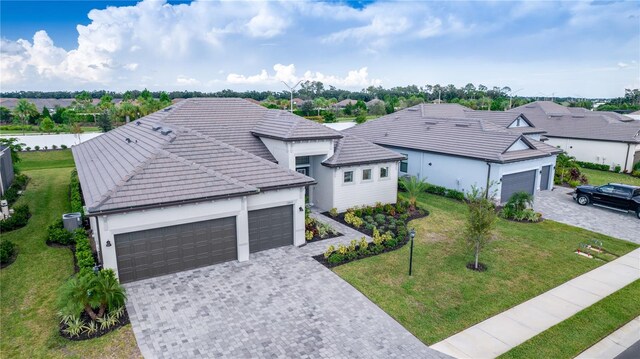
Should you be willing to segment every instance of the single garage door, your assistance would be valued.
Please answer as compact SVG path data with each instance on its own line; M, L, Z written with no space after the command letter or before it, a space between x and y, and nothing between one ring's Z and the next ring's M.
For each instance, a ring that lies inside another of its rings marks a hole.
M542 190L548 190L549 188L549 179L551 170L551 166L549 165L547 166L543 166L541 171L540 188Z
M177 225L115 235L116 250L119 276L121 282L128 282L177 272L232 260L237 259L236 226L236 217L230 217L219 219Z
M249 232L250 252L252 253L274 248L293 244L293 206L289 205L287 206L276 207L252 211L248 212L249 224Z
M525 192L534 195L534 190L536 174L536 170L532 170L528 171L505 175L502 177L501 200L502 203L507 202L512 195L517 192Z

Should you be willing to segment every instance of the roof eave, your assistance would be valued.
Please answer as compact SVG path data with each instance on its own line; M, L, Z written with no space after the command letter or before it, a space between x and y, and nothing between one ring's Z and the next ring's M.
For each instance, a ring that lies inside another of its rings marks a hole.
M287 138L283 137L259 133L260 132L250 131L254 136L261 137L278 140L286 142L303 141L320 140L339 139L345 137L339 134L333 135L320 136L306 137L293 137Z
M402 156L400 157L396 157L392 159L381 159L375 160L359 161L339 163L336 164L332 163L324 163L323 161L322 165L326 167L333 168L351 166L363 165L379 163L396 162L402 161L406 157Z

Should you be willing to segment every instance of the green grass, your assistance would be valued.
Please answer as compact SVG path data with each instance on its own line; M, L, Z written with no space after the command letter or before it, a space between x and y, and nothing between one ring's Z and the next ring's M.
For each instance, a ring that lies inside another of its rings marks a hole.
M57 291L61 284L73 274L73 260L71 251L66 248L51 248L46 245L46 227L56 218L70 210L68 192L71 171L72 167L42 169L34 170L38 166L46 166L44 157L33 158L26 156L22 164L31 170L22 171L32 179L23 195L17 203L27 203L30 207L32 215L27 226L17 230L2 234L2 240L10 240L16 244L18 252L16 261L9 266L0 270L0 351L2 357L10 358L91 357L140 357L135 338L129 325L98 339L79 342L68 341L59 336L55 305ZM58 152L46 152L45 154L58 154Z
M547 220L540 223L517 223L499 219L496 228L496 238L481 252L480 261L488 265L488 271L479 273L466 269L465 265L472 261L472 251L461 240L467 210L462 203L434 195L424 194L419 197L419 203L430 211L432 215L410 222L409 227L415 227L417 233L414 252L413 277L408 276L409 245L396 251L350 263L333 269L337 274L359 290L425 343L433 344L490 317L525 301L605 263L598 260L584 258L573 253L580 243L593 238L601 240L608 251L621 255L635 249L637 245L578 228Z
M355 122L356 116L350 116L346 117L338 117L336 118L336 122ZM368 121L369 120L381 117L382 116L374 115L367 115L366 117Z
M26 134L30 135L41 134L48 134L48 133L41 132L39 129L34 131L34 130L29 131L17 130L11 130L1 129L0 127L0 135L21 135ZM101 132L101 128L94 126L82 126L83 131L84 133L95 132ZM61 132L61 134L67 134L72 132ZM53 134L54 133L49 133L49 134Z
M65 168L75 167L75 165L72 154L70 149L64 149L66 150L22 152L20 154L21 163L20 161L17 166L23 171L38 169Z
M499 358L508 359L533 358L573 358L598 342L633 319L640 315L640 279L576 314L570 318L554 326L504 354Z
M604 171L596 170L592 169L580 168L580 171L586 175L588 179L590 185L601 185L609 183L619 183L640 186L640 178L634 177L630 175L621 173L617 173L609 171Z

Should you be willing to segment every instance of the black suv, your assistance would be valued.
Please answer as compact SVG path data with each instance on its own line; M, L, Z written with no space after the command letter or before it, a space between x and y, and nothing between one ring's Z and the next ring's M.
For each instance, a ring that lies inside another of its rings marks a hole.
M578 186L573 194L573 198L581 205L586 205L590 203L603 206L626 211L634 211L640 220L640 187L622 184L610 183L609 184L600 186Z

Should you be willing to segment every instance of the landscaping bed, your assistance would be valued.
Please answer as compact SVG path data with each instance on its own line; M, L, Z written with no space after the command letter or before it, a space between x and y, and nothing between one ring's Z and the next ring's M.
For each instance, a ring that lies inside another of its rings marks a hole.
M84 312L79 318L81 325L76 325L71 321L61 320L59 326L59 333L63 338L74 341L81 341L89 339L97 338L114 331L125 325L130 324L130 320L125 306L123 306L117 314L110 314L114 316L113 322L111 319L106 319L112 322L104 322L110 325L104 325L104 327L96 321L92 321L90 317ZM76 329L80 331L76 334L71 334ZM88 323L95 323L93 324L86 324Z
M312 243L341 236L343 235L329 225L330 224L323 223L311 217L307 216L305 219L305 235L306 243Z

